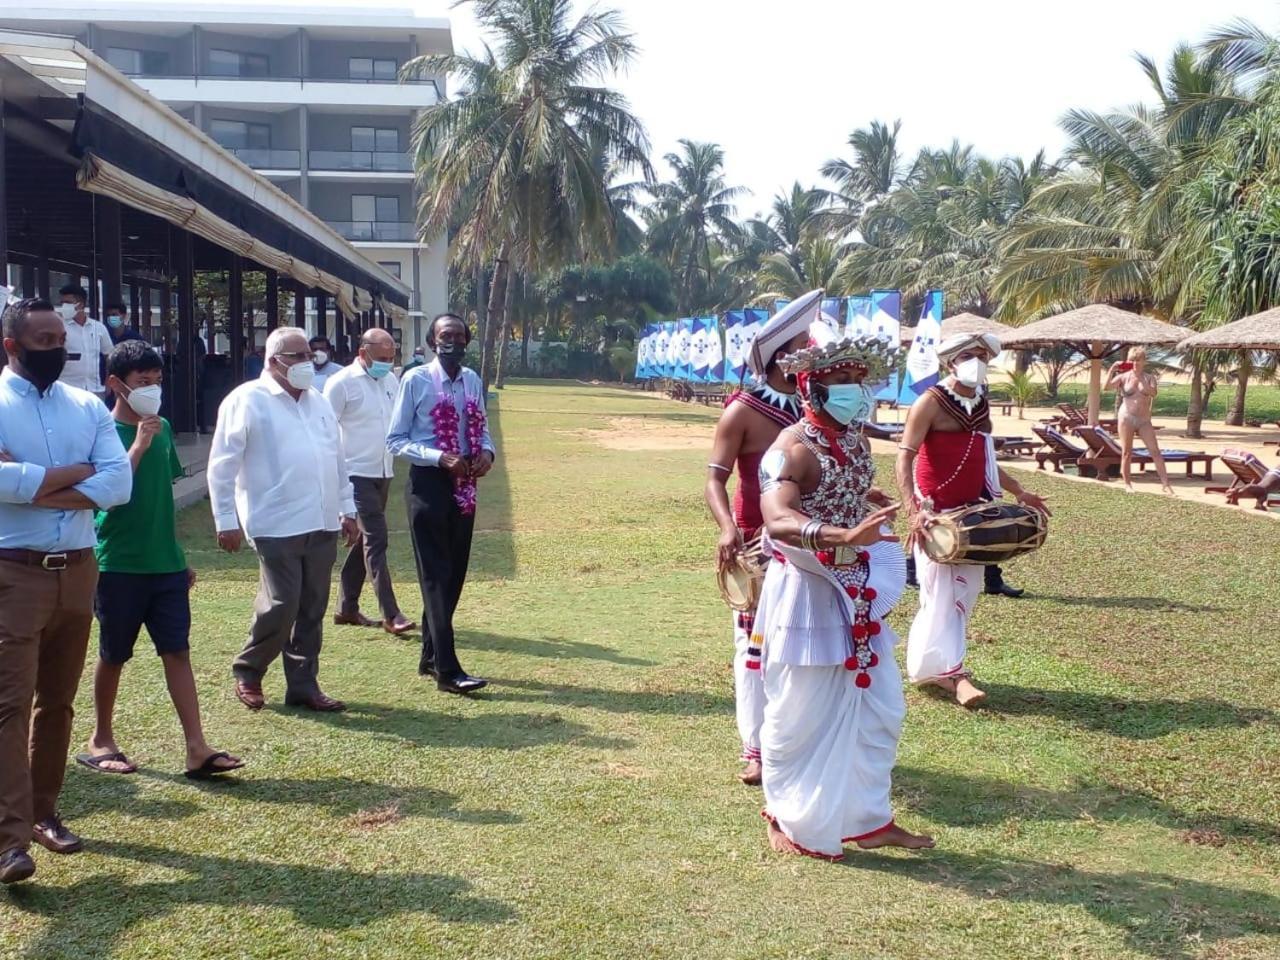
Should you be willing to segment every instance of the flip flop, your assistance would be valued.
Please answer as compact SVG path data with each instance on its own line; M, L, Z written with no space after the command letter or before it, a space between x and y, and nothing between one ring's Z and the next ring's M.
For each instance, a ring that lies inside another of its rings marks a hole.
M136 765L121 752L100 755L95 755L84 753L76 755L75 759L77 763L89 769L99 773L115 775L127 775L135 773L137 769ZM102 765L109 762L116 762L128 764L131 769L125 770L110 769Z
M208 780L242 769L245 765L243 761L237 761L235 766L221 767L216 765L217 760L232 760L231 754L220 750L210 755L199 768L185 771L185 777L192 780Z

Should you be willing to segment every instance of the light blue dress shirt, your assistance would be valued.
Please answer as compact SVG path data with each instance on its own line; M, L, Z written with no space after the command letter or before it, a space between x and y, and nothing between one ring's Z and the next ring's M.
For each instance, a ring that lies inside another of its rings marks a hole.
M47 553L90 548L96 544L93 510L61 510L33 506L32 502L45 476L46 468L90 463L97 473L73 488L104 510L129 502L132 490L132 469L112 418L102 400L87 392L56 381L42 396L34 385L6 367L0 374L0 446L15 462L0 462L0 549L23 549Z
M484 409L483 385L478 375L469 368L462 367L456 379L450 381L437 358L429 364L412 369L405 374L393 408L387 440L388 449L394 455L403 457L414 465L437 467L444 452L438 448L432 412L439 399L435 384L437 375L452 399L459 416L459 455L466 457L472 454L467 438L466 400L472 397ZM486 421L481 448L497 456Z

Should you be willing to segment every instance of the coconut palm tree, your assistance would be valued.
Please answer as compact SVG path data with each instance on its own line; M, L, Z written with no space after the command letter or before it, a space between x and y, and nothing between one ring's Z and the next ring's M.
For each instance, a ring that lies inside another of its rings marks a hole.
M724 175L724 153L719 145L683 139L679 142L682 152L667 154L665 158L674 175L672 180L659 183L651 188L652 202L645 212L649 249L669 262L677 287L677 308L682 315L689 315L702 305L702 295L713 286L713 267L721 246L739 239L742 230L735 221L737 199L745 193L744 188L728 185Z
M477 19L494 43L479 58L461 54L430 54L410 60L401 71L406 80L447 74L461 78L461 95L423 110L415 121L412 140L420 192L419 227L423 237L436 237L453 219L462 223L452 239L453 255L465 262L495 261L489 295L483 368L486 384L493 375L493 345L503 321L511 262L532 275L575 257L597 255L612 248L617 228L598 154L601 150L612 161L650 174L647 135L623 96L597 83L630 62L637 49L616 11L594 9L575 17L572 0L473 0Z
M836 184L833 208L826 218L832 230L839 235L845 235L857 228L864 209L885 197L900 184L903 176L903 159L898 148L898 137L902 122L896 119L891 127L880 121L873 121L869 127L856 129L847 140L853 154L853 161L842 158L828 160L821 168L822 175Z

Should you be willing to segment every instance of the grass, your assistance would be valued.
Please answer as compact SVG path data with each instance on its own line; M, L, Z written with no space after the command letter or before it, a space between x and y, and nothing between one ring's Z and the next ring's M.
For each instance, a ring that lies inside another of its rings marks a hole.
M1271 425L1280 419L1280 387L1268 385L1250 384L1246 393L1246 419L1258 420ZM1161 386L1154 405L1154 415L1169 417L1186 417L1190 398L1190 386L1185 384L1167 384ZM1225 418L1235 392L1235 385L1228 383L1217 386L1209 398L1204 415L1205 427L1211 427L1214 420L1221 423ZM1083 383L1068 383L1060 386L1058 401L1075 403L1082 406L1088 402L1088 386ZM1106 411L1114 409L1115 393L1104 393L1103 406Z
M701 500L705 449L615 451L582 431L707 425L715 413L608 389L520 382L503 391L496 416L502 458L484 489L473 575L459 617L464 664L496 681L488 695L468 701L442 696L415 676L415 645L356 628L328 628L321 681L353 709L327 718L281 708L278 670L266 682L275 703L255 717L230 698L228 664L241 643L257 579L252 558L217 554L206 508L184 513L180 528L202 581L195 595L194 657L211 738L251 762L240 782L196 787L176 776L182 757L155 658L142 649L127 671L119 709L121 743L144 767L129 779L70 769L62 809L91 847L71 859L40 854L37 883L0 893L0 956L34 960L128 958L822 958L1273 958L1280 954L1280 668L1273 623L1279 561L1274 527L1249 515L1036 476L1057 511L1047 546L1009 568L1010 579L1031 591L1024 601L984 598L975 614L972 662L991 694L990 708L970 715L912 691L895 786L897 817L910 828L934 832L940 847L927 855L853 854L844 866L780 857L766 851L758 793L737 785L728 621L709 574L713 537ZM393 561L407 610L417 607L399 495L393 497ZM86 735L89 702L84 684L75 734ZM903 629L914 609L910 593L893 618Z

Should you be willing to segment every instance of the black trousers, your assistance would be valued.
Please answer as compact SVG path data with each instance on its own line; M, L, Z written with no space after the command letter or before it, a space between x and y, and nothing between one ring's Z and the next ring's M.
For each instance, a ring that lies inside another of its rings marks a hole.
M416 466L411 469L406 490L407 511L419 583L423 599L421 672L436 671L441 678L454 678L464 672L456 655L453 619L466 578L474 529L474 515L465 516L454 501L454 481L444 469Z

